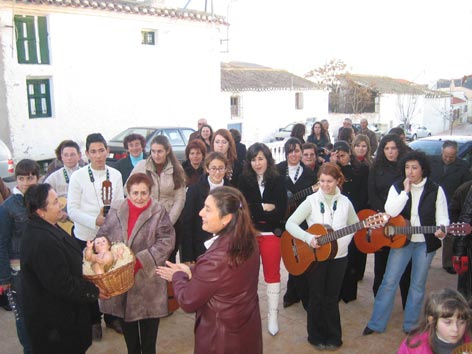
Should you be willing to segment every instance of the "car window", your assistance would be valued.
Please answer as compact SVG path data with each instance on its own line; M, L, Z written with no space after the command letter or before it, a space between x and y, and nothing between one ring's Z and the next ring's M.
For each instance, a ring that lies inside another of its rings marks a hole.
M170 143L173 147L178 146L185 146L185 143L179 131L179 129L163 129L162 134L166 136L169 140Z
M296 123L292 123L286 126L286 127L282 129L284 131L291 132L295 124Z
M155 129L147 128L129 128L112 138L111 141L118 141L122 142L127 135L134 134L139 134L145 137L147 141L150 137L155 131Z
M186 142L190 141L189 140L190 135L194 132L192 129L181 129L181 132L184 136Z

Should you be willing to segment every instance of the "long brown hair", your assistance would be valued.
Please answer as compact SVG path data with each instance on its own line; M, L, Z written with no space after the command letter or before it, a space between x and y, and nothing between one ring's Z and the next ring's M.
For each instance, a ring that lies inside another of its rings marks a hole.
M220 129L213 133L211 144L211 151L214 151L214 142L217 135L221 135L224 139L228 141L229 147L227 153L227 157L230 166L233 166L234 161L237 160L236 146L233 137L229 131L230 130L224 129Z
M219 187L212 190L208 195L213 197L221 217L232 214L231 221L218 235L231 238L227 253L228 257L228 262L230 266L239 266L251 257L255 251L257 253L256 231L252 224L248 206L244 197L240 191L231 187Z
M367 147L367 150L366 155L364 158L364 160L367 166L372 166L373 162L371 147L369 137L363 134L357 134L352 143L352 151L353 155L357 157L354 152L354 148L362 142L366 143Z
M178 189L185 186L185 173L180 163L173 152L172 147L167 137L163 135L159 135L153 138L150 145L157 144L162 145L168 154L167 157L167 161L169 161L173 167L173 174L174 190ZM155 164L150 154L149 159Z

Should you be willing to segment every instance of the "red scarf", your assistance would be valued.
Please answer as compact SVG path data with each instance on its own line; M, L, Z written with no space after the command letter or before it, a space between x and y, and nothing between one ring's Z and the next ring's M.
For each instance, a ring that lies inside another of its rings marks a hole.
M140 214L150 206L152 199L150 199L146 205L144 207L140 208L136 206L128 199L127 200L129 208L128 229L128 241L130 237L138 218L139 218ZM136 274L138 270L142 268L142 265L140 261L136 257L136 261L134 269L134 274Z
M138 218L139 218L140 214L149 207L151 203L151 198L145 206L141 208L136 206L128 199L127 200L129 208L128 229L128 241L130 237Z

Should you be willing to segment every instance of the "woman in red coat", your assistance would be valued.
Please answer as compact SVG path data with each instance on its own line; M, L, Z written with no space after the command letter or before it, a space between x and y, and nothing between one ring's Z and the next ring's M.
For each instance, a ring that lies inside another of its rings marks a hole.
M247 204L241 193L232 187L219 187L210 192L200 213L205 231L212 233L215 236L206 242L207 251L197 259L196 264L190 267L184 264L174 264L166 261L168 267L158 267L156 273L173 284L174 294L182 309L187 312L196 312L195 337L195 354L234 354L241 353L262 354L262 341L261 322L257 289L260 263L259 253L255 236L256 232L252 225Z

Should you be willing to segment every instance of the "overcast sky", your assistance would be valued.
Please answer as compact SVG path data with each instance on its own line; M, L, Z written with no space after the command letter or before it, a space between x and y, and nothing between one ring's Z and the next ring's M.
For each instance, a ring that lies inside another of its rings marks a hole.
M229 54L224 56L223 60L247 61L276 68L282 68L300 74L322 65L331 58L341 59L347 64L350 72L360 74L381 75L424 83L428 83L440 78L459 78L466 74L472 74L472 0L397 0L393 1L377 0L213 0L213 7L216 12L228 17L229 23ZM204 9L205 0L192 0L189 6L200 10ZM175 0L175 2L186 4L187 0ZM207 0L207 5L210 12L211 0Z

